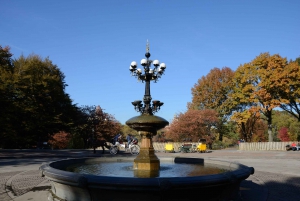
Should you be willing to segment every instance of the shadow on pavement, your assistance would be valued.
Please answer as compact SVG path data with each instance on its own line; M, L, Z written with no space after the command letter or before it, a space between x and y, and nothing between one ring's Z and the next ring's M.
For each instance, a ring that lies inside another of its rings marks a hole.
M294 200L300 201L300 177L296 177L292 175L286 175L266 172L256 171L254 176L250 176L247 180L243 181L240 186L240 191L241 197L243 201L281 201Z
M266 186L268 189L269 193L268 197L268 201L278 201L295 200L299 201L300 199L300 177L296 177L294 178L290 178L284 181L273 181L265 182ZM275 177L274 180L276 179Z
M22 159L1 159L0 162L0 167L3 166L20 166L24 165L25 166L32 165L36 165L41 164L45 162L50 161L61 160L61 158L50 158L52 159L47 158L39 159L29 158L26 158Z

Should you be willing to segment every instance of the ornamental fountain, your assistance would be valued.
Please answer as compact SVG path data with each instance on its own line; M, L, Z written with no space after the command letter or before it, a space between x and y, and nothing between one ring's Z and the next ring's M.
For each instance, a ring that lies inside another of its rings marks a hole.
M146 59L141 59L141 64L145 70L143 74L141 69L137 68L137 64L134 60L131 64L129 69L132 76L134 76L139 80L145 83L145 93L143 99L143 105L141 100L137 100L131 103L134 105L135 110L141 113L141 115L132 118L125 122L130 127L136 130L140 135L142 140L140 153L134 160L133 168L136 169L136 175L140 177L150 177L159 176L160 162L158 158L155 154L152 142L152 137L156 134L158 130L163 128L169 124L166 120L160 117L154 115L160 108L164 104L158 100L153 100L151 105L152 98L150 92L150 82L152 81L157 82L159 78L163 75L166 68L165 63L161 63L157 60L150 60L149 44L147 41L146 51L145 55ZM151 68L151 64L153 64L154 68Z
M245 166L241 164L224 161L220 161L200 158L189 158L177 156L161 157L160 159L155 155L152 141L152 137L157 134L157 130L165 127L169 123L164 119L153 114L160 110L163 103L157 100L152 100L150 93L150 81L156 82L163 74L166 68L164 63L159 64L158 60L150 61L149 45L147 41L146 55L146 59L142 59L141 64L144 68L144 73L137 67L137 62L132 62L130 66L131 74L145 83L145 93L143 99L143 103L139 100L132 102L136 111L140 112L141 114L130 119L125 124L138 131L142 139L140 153L136 158L120 156L69 159L52 162L42 165L40 169L41 174L51 181L51 193L48 197L49 201L60 199L70 201L94 201L103 200L108 201L112 200L117 201L125 200L135 201L139 200L148 201L154 201L158 200L169 201L176 201L189 200L197 198L202 200L217 201L222 201L237 200L240 183L254 173L254 168ZM154 67L151 70L151 63Z

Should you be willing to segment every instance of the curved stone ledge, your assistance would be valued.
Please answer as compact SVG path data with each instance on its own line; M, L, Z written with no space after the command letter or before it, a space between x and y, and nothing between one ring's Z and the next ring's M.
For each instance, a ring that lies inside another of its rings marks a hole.
M41 166L40 170L44 176L52 182L52 190L58 197L69 201L86 200L123 200L129 198L132 200L173 200L171 201L193 199L201 195L201 199L208 200L230 200L237 195L239 189L239 185L241 181L249 177L249 175L254 173L254 168L235 163L197 158L182 158L176 157L160 158L161 163L168 162L197 164L216 165L224 167L230 171L220 174L190 177L146 178L136 178L120 177L100 176L76 173L64 171L64 167L74 164L79 163L103 162L107 161L119 163L120 162L133 161L132 158L124 158L112 157L104 158L94 158L70 159L54 162Z

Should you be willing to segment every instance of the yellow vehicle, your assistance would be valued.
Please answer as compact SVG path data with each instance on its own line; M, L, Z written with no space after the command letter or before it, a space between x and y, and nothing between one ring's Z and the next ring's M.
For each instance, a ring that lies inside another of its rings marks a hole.
M201 139L200 138L199 143L197 147L197 152L199 153L203 153L207 152L206 141L206 139Z
M165 152L167 152L174 153L175 151L174 152L174 147L172 143L167 143L165 146Z

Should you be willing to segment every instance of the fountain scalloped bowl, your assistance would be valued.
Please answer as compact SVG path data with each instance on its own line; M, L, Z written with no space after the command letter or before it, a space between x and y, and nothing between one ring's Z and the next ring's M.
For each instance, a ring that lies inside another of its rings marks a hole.
M184 164L195 164L201 166L205 166L220 167L225 170L219 173L197 176L187 176L163 177L144 178L115 176L99 176L92 174L85 174L67 171L67 168L76 164L107 163L115 164L134 161L132 157L103 157L99 158L68 159L49 163L40 167L41 174L51 181L52 193L59 198L69 201L96 201L100 200L109 201L124 201L128 200L133 201L137 200L150 201L165 200L179 201L197 199L213 201L223 201L236 199L239 191L239 187L240 183L254 173L254 168L245 166L241 164L221 161L197 158L191 158L169 157L160 158L161 168L167 163Z

